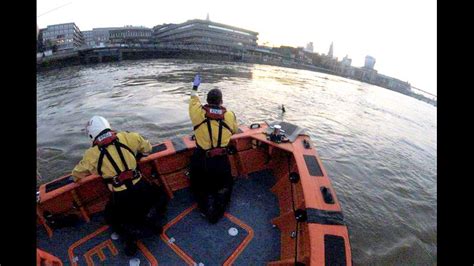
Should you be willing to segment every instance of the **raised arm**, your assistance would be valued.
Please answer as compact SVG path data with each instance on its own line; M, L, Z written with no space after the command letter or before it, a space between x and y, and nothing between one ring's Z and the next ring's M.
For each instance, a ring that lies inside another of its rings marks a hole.
M194 125L198 124L202 122L202 113L204 112L199 98L197 95L197 91L201 81L200 75L196 75L193 82L193 88L192 86L191 96L189 104L189 115L193 125Z

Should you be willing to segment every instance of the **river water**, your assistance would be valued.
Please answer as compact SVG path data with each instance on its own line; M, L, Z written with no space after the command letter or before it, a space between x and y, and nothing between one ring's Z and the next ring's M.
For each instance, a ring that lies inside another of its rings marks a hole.
M269 120L282 120L305 127L315 144L339 198L349 230L354 263L360 265L376 264L431 265L436 264L437 252L437 121L436 108L426 103L386 89L340 77L310 71L254 64L211 62L199 62L188 60L153 60L125 61L87 66L78 66L37 73L37 163L42 183L68 173L81 158L84 150L91 146L83 128L92 115L105 116L116 130L138 131L154 144L171 137L191 134L192 128L188 115L188 101L194 75L199 72L203 79L198 92L204 102L206 92L215 87L223 91L225 106L235 112L240 123L247 124ZM284 114L279 109L283 103L286 110Z

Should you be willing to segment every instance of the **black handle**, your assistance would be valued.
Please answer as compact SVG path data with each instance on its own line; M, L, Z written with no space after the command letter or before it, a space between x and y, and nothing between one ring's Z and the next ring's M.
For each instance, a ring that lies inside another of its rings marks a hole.
M323 198L325 202L325 203L329 204L333 204L335 203L332 195L330 190L326 187L322 186L324 187L319 188L321 189L322 196L323 194Z
M260 124L258 123L254 123L250 125L250 129L253 129L260 128Z

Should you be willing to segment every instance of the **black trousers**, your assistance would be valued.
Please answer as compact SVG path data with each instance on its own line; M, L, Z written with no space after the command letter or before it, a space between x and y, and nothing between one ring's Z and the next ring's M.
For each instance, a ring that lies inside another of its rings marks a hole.
M191 173L190 171L191 188L199 208L209 219L210 222L215 223L222 217L230 201L233 185L233 178L231 174L231 169L229 160L227 155L217 156L211 158L207 158L204 150L197 148L194 153L191 159Z
M113 192L110 199L105 208L105 221L111 226L113 231L116 232L123 237L125 241L130 240L136 240L139 234L141 228L152 220L160 225L163 221L168 199L164 191L160 188L150 184L142 178L138 183L123 191L117 192Z

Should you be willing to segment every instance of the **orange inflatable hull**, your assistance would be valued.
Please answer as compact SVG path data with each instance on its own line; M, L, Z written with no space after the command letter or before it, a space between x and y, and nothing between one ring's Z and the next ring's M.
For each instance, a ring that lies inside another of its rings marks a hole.
M343 218L340 204L327 173L309 136L299 134L294 141L285 143L276 143L267 139L265 132L269 126L261 123L259 127L253 128L241 126L238 134L233 135L230 146L235 147L235 153L229 155L233 177L246 178L249 173L266 169L271 170L277 181L271 190L278 197L280 215L271 222L281 230L280 260L268 262L269 265L295 265L295 243L297 247L297 260L307 265L352 265L351 252L348 230ZM110 193L98 175L91 175L76 183L69 181L69 174L47 183L39 187L39 198L37 206L38 221L50 235L55 234L43 217L47 214L77 214L87 223L92 214L103 211ZM153 147L153 152L139 161L139 167L147 181L163 187L171 200L175 192L189 186L188 174L190 158L196 146L194 141L190 136L165 141Z

